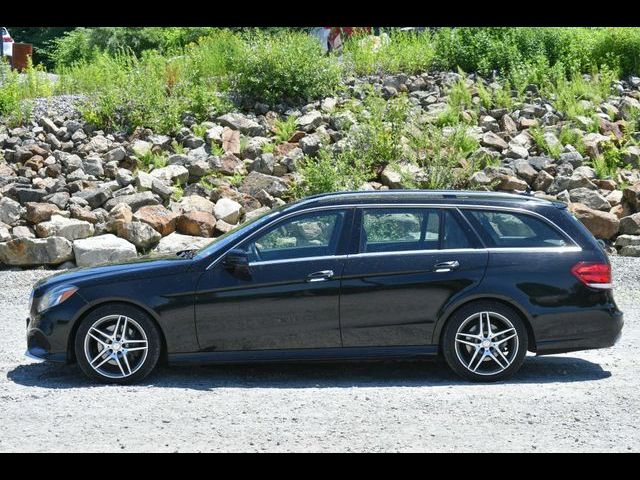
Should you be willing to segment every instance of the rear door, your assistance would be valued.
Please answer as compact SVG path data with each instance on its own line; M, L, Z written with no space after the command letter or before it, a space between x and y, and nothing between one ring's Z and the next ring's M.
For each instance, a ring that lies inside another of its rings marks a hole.
M435 323L443 307L453 298L475 287L481 281L485 271L488 253L482 246L470 227L455 208L442 208L407 206L388 208L359 208L356 216L354 245L346 260L342 279L340 308L343 345L347 347L364 346L402 346L430 344Z

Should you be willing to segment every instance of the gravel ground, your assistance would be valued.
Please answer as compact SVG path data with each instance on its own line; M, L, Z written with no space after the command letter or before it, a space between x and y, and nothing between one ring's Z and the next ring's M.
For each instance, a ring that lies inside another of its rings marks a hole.
M485 385L463 383L438 362L407 362L367 364L178 367L161 369L141 385L120 387L91 385L76 367L33 363L22 356L25 347L24 328L29 290L34 281L51 273L44 271L0 271L0 338L5 339L0 348L0 451L475 451L640 451L640 365L637 360L640 353L640 259L614 258L615 295L625 315L625 328L620 342L611 349L527 359L515 380Z

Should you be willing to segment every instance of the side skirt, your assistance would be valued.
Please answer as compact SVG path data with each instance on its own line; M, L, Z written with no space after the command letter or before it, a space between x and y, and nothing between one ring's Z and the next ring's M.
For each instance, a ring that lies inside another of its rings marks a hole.
M435 357L438 353L438 345L427 345L427 346L383 347L355 347L311 349L266 350L252 351L201 352L172 354L168 355L168 364L195 364L218 363L254 363L300 361L372 360L400 358L408 358Z

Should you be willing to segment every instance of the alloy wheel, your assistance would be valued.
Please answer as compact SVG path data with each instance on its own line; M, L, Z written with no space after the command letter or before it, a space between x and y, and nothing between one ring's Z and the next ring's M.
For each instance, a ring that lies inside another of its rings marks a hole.
M455 337L455 351L458 359L466 369L475 374L488 376L498 374L509 368L517 356L519 344L518 334L514 326L509 319L499 313L488 311L482 311L474 314L465 319L457 330Z
M124 315L108 315L97 320L89 329L84 340L84 351L86 359L90 367L101 376L114 379L122 379L132 375L141 368L147 358L148 350L148 341L144 329L133 319Z

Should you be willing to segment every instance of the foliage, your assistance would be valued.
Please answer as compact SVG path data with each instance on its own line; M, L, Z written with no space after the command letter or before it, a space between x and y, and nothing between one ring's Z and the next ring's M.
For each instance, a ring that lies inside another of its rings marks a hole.
M277 119L274 126L274 136L277 141L281 143L289 140L296 130L296 118L293 116L289 116L284 120Z

